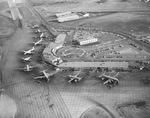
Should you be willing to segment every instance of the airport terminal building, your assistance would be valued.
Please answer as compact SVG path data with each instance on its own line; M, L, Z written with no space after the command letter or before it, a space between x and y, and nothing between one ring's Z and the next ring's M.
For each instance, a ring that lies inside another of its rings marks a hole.
M56 38L55 42L51 42L44 50L43 52L43 56L44 60L45 60L50 63L54 65L56 65L63 62L61 58L56 55L56 51L61 48L64 46L62 46L65 40L66 36L66 34L59 34Z
M88 38L84 38L76 41L80 44L78 45L84 45L92 43L98 42L98 39L93 37L86 37Z
M62 22L74 20L79 19L79 16L75 14L72 14L68 15L60 17L57 18L58 22Z

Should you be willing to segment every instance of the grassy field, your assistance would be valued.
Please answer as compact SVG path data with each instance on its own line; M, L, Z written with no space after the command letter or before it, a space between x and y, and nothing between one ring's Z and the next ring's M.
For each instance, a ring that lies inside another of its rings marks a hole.
M78 2L82 2L84 0L28 0L31 4L35 6L46 5L50 5L61 4L74 3Z
M110 11L115 10L120 11L124 10L126 11L130 10L134 11L143 10L149 10L149 3L146 3L135 0L126 0L128 1L120 0L105 0L105 2L99 2L100 0L89 0L91 1L85 0L42 0L28 0L32 5L37 6L43 5L47 7L49 6L50 7L49 10L51 12L59 12L72 11L76 12L85 11L85 12L89 11Z
M10 21L12 20L4 16L0 16L0 38L3 37L7 36L13 32L14 32L14 31L16 28L15 23L14 25L13 21Z

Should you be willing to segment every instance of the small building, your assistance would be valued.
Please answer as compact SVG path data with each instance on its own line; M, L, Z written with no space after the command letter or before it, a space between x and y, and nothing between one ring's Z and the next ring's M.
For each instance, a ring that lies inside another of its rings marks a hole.
M73 37L74 41L75 41L80 45L84 45L92 43L98 42L98 38L92 33L94 32L82 31L79 31L75 32L75 33Z
M86 37L88 38L83 38L76 41L80 44L78 45L84 45L92 43L98 42L98 39L93 37Z
M60 17L71 14L71 12L61 12L63 13L60 13L54 14L58 17Z
M79 19L79 16L76 14L67 14L69 15L65 15L57 18L58 22L62 22L74 20Z

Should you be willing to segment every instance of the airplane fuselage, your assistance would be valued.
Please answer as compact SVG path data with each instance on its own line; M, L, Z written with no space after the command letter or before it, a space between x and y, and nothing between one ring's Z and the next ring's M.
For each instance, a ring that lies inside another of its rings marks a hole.
M28 72L32 70L34 68L31 66L27 65L23 68L18 69L21 70Z
M42 39L34 43L34 45L40 44L43 40Z
M33 52L31 51L27 52L24 52L24 55L31 54L33 54Z
M114 86L119 84L119 80L117 78L105 75L104 75L100 76L100 77L102 81L102 84L107 86L111 88L114 87Z
M34 46L33 48L27 51L23 51L24 53L24 55L29 54L33 54L34 49L35 51Z
M49 74L44 71L43 72L44 76L48 79L50 76L50 74Z

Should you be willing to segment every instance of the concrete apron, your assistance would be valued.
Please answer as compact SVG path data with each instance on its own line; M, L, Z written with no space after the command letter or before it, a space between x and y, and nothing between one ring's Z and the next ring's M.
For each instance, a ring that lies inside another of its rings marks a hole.
M15 101L10 97L4 94L1 94L0 97L0 118L15 118L15 115L17 111L17 106Z

